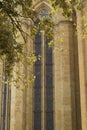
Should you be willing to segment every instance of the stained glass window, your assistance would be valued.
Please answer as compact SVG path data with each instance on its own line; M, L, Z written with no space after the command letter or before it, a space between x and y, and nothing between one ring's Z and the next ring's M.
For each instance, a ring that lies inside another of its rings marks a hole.
M48 14L48 11L43 9L43 10L40 11L38 16L39 18L40 19L49 17L52 18L52 16L49 12Z
M48 130L54 130L53 112L53 65L52 52L52 48L49 48L48 43L49 41L45 35L40 32L40 29L38 33L35 37L35 52L36 56L41 55L41 58L39 62L38 59L36 63L35 64L35 72L36 78L34 84L34 130L41 130L41 123L42 123L44 119L45 124L46 123L45 129ZM45 10L41 10L43 11L40 11L38 16L39 18L39 19L51 17L51 15L49 15L49 12ZM42 72L43 68L44 65L44 68L46 72L47 73ZM45 79L44 83L42 82L43 76L44 74L44 79ZM44 45L46 45L44 48L43 43L43 39L41 38L44 38ZM45 93L43 90L43 83L44 85ZM44 57L43 54L43 49L45 53L44 52ZM45 115L45 121L44 118L44 116L42 115ZM43 60L44 58L44 62L43 64ZM41 36L44 35L43 37ZM44 101L44 106L43 104ZM45 110L44 108L45 105Z

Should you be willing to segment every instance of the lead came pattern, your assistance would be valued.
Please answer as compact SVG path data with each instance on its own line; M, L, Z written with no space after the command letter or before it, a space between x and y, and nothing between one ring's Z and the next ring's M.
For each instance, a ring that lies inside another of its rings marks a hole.
M36 77L34 85L34 130L41 130L41 61L39 60L40 61L36 61L35 66L35 75ZM39 31L35 38L35 54L36 56L41 55L41 35L39 33Z
M46 117L45 122L46 120L46 130L54 130L53 115L53 68L52 53L52 48L49 48L48 46L48 42L49 42L46 37L46 64L45 62L46 74L45 76L46 80L46 84L45 89L46 87L45 95L46 95L45 99L45 103L46 111L45 110ZM41 130L41 124L42 120L41 122L42 119L41 114L42 116L41 111L41 96L42 98L41 93L42 95L41 90L42 86L41 85L41 70L42 66L41 61L42 60L38 61L35 64L35 74L36 76L34 88L34 130ZM36 35L35 40L35 52L36 56L41 55L41 36L38 32L38 35Z
M35 112L34 115L34 130L41 130L41 112Z
M46 130L53 130L54 128L53 123L54 125L53 120L53 64L52 51L52 47L51 49L48 45L48 42L50 41L46 40Z
M47 115L46 118L46 130L54 130L53 115L53 112L49 112L45 114Z

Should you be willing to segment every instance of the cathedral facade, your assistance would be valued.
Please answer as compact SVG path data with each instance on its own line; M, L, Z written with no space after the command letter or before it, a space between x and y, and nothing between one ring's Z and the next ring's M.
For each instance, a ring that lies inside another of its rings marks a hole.
M30 83L27 88L23 91L19 90L12 84L12 89L8 90L7 85L2 83L3 67L0 63L0 76L1 74L0 81L0 130L87 130L87 89L87 53L86 49L87 45L87 38L83 38L82 35L84 25L87 21L87 12L84 10L87 10L87 4L86 0L83 0L83 9L75 11L75 15L70 19L64 17L60 11L52 17L55 24L54 33L54 47L50 48L48 45L48 40L45 36L45 32L39 32L35 37L34 41L28 37L25 49L26 52L33 52L34 50L36 56L41 55L41 59L35 62L34 66L28 67L25 62L25 66L19 65L20 72L25 71L26 73L25 79L31 77L33 73L36 77L34 83ZM49 0L33 0L33 8L37 11L38 17L42 17L48 13L52 10ZM23 20L24 26L24 30L30 34L31 26L34 24L32 20L27 18L28 19ZM14 73L14 78L16 77L16 73ZM21 82L19 82L19 84L24 84ZM19 40L22 41L21 37ZM77 29L77 34L76 32Z

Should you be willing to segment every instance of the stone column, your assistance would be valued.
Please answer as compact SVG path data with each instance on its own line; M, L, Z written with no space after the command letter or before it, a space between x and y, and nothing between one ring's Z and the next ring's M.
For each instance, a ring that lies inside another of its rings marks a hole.
M54 116L55 120L54 122L55 130L77 130L76 123L77 123L76 118L76 101L75 97L76 91L75 93L76 88L75 65L75 49L74 45L75 43L74 36L74 32L73 23L66 19L59 22L57 26L56 24L55 36L55 40L54 55L54 101L54 112L55 110Z
M10 130L14 130L18 129L22 130L23 126L23 104L24 106L23 101L23 90L22 92L21 87L23 87L23 83L19 81L16 85L16 83L12 83L11 88L11 104L10 119ZM16 72L15 72L17 69L17 67L22 69L22 68L21 65L17 65L16 67L15 65L14 71L14 75L13 80L17 80L15 79L19 77L18 76ZM20 71L24 72L22 70Z
M86 109L86 113L85 114L86 118L86 122L85 122L87 125L87 48L86 50L87 46L87 1L85 0L83 2L82 16L82 31L85 32L85 36L86 37L82 36L83 44L83 54L84 58L83 56L84 62L84 74L85 78L84 76L85 80L85 92L86 98L85 96L86 100L86 105L85 103ZM87 130L87 126L86 124L86 128Z
M42 80L41 78L42 88L42 94L41 92L42 96L42 100L41 98L42 104L41 108L42 112L42 116L41 121L42 119L41 126L42 130L45 130L46 128L46 112L45 114L46 110L45 106L46 108L45 104L46 105L45 101L46 103L45 99L46 101L45 97L46 98L45 94L46 96L45 92L46 94L46 89L45 91L46 87L46 60L45 62L46 58L46 46L45 37L43 29L41 33L42 37L41 41L42 43L42 51L41 49L42 53L42 66L41 70L42 74L41 72Z
M87 45L87 32L86 34L87 30L87 24L86 26L87 22L87 2L84 0L83 5L83 7L81 11L77 10L77 23L78 39L78 48L79 64L79 71L80 87L80 92L81 108L81 116L82 130L86 130L87 128L87 49L86 51ZM85 32L84 34L82 33Z
M25 33L23 33L23 34L25 38L26 43L25 44L24 51L25 59L23 59L23 61L17 64L15 64L13 78L13 80L16 80L17 77L17 80L20 76L21 77L17 83L18 84L13 84L12 82L11 93L11 108L10 125L10 130L32 130L32 116L33 118L32 112L33 114L32 109L32 95L33 85L29 84L30 83L26 80L29 80L30 77L32 80L33 67L27 65L26 60L26 56L28 53L32 53L33 47L33 43L31 39L30 38L30 30L31 20L29 19L22 19L21 22L22 22L22 26L23 30ZM18 42L22 43L23 42L23 38L19 33L18 36L19 34ZM27 86L26 88L26 84L28 84Z
M34 87L33 83L34 73L34 68L33 64L30 65L26 63L26 59L25 61L24 68L25 73L25 77L28 82L28 84L26 86L24 96L24 101L25 105L24 107L24 111L25 115L24 113L25 123L23 127L23 130L33 130L33 107L34 103L33 94L33 88L34 90L33 85ZM31 36L31 29L33 28L31 28L33 24L33 21L30 19L25 19L26 28L25 29L27 33L28 34L26 43L24 51L25 54L26 52L26 55L30 56L31 54L31 59L34 53L34 47L33 40ZM29 81L30 79L30 83Z

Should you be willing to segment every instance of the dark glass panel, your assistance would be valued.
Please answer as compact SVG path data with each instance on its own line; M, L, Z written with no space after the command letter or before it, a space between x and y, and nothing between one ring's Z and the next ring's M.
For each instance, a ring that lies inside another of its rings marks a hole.
M35 74L36 78L34 84L34 130L41 130L41 60L37 60L35 64ZM35 37L35 55L38 56L40 55L41 57L41 36L39 32L38 33Z
M37 112L39 111L40 113L41 109L41 89L34 89L34 111Z
M47 112L49 113L46 113L46 130L54 130L53 115L52 111L51 113Z
M52 58L50 53L46 55L46 65L52 65L53 63Z
M46 44L46 130L53 130L54 128L53 123L54 125L53 120L53 61L52 52L52 48L49 47L48 44L49 41L47 39Z
M6 100L7 90L7 86L8 85L4 84L4 91L3 104L3 125L2 130L5 130L6 124Z
M34 115L34 130L41 130L41 113L39 112L35 112Z
M52 64L53 64L52 57L52 49L53 51L52 47L49 47L48 44L49 40L46 39L46 63L47 65Z
M50 87L52 88L53 86L53 72L52 67L54 66L50 65L47 65L46 68L46 86L47 88Z
M35 65L35 74L36 78L35 79L34 88L41 88L41 65L37 65L39 66Z
M47 88L46 91L46 112L53 112L53 88Z

